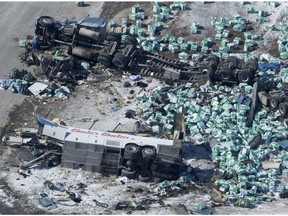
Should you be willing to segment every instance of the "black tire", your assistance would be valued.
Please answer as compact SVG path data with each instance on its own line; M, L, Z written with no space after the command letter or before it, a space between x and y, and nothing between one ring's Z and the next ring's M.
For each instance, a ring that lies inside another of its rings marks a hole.
M237 68L239 64L239 59L237 57L233 56L229 56L226 60L225 63L226 61L226 63L231 65L233 69Z
M39 21L38 21L41 26L46 27L53 27L55 22L54 18L47 16L43 16L39 18Z
M258 63L255 59L250 59L248 60L247 60L244 66L246 68L250 68L254 71L252 72L256 72L259 68Z
M219 57L215 55L211 55L207 57L206 60L208 63L209 61L209 65L214 69L217 69L217 67L219 63Z
M149 182L151 180L151 176L143 176L139 174L139 176L138 177L141 182Z
M130 143L126 145L124 149L124 158L130 159L132 160L138 158L139 154L139 149L138 145L131 143Z
M277 110L280 103L280 101L279 97L275 97L275 95L273 98L273 95L270 99L270 103L269 103L271 108L273 109L271 110Z
M280 103L278 108L280 113L282 117L286 117L288 113L288 102L283 102L285 103Z
M125 56L121 53L116 53L112 61L113 64L117 67L123 69L127 66L130 60L130 58Z
M134 45L132 46L137 46L138 42L136 38L130 35L127 35L123 42L123 44Z
M203 65L202 69L201 70L202 73L200 74L205 75L211 76L213 74L214 70L210 65Z
M113 32L109 32L107 35L107 41L113 41L119 43L121 42L121 35L118 33Z
M135 179L136 173L136 171L127 171L129 170L122 169L121 172L121 176L123 177L127 177L129 179Z
M246 83L250 84L252 82L253 78L253 73L251 71L247 70L242 70L244 71L240 71L238 75L238 79L240 83Z
M107 67L111 66L112 62L112 56L105 52L101 52L100 50L99 55L97 58L97 62L101 63L102 64Z
M151 159L153 160L156 156L156 151L154 147L144 147L141 152L142 153L142 157L145 159Z
M227 81L231 80L232 76L232 72L230 68L223 68L219 71L219 75L222 81Z

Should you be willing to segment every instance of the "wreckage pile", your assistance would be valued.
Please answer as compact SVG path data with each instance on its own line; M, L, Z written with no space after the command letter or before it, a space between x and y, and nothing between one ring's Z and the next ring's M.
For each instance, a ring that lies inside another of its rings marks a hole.
M268 111L263 108L256 113L253 123L252 128L246 126L247 115L251 105L251 97L252 87L246 84L240 84L232 87L214 84L207 82L205 85L197 86L188 83L182 86L174 88L168 87L158 87L149 93L142 93L136 96L138 102L137 107L141 110L146 121L152 128L155 134L160 134L164 132L171 132L173 125L173 113L178 112L181 107L185 108L186 141L192 141L197 145L204 144L209 142L212 149L212 160L218 167L215 169L214 184L219 187L219 190L227 195L230 202L245 207L249 207L250 205L266 199L265 194L269 193L280 193L280 196L288 192L285 186L287 180L288 164L288 143L287 124L281 122L279 111L274 112ZM262 76L272 76L278 87L282 88L282 78L273 71L268 71L262 72ZM285 71L284 67L281 72Z

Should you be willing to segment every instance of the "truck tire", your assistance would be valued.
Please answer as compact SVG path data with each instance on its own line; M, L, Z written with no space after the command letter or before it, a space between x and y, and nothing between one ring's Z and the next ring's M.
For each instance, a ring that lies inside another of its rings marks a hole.
M226 60L225 62L228 64L229 64L233 67L230 67L234 69L238 67L239 63L239 59L237 57L233 56L229 56Z
M121 42L121 35L118 33L113 32L109 32L107 35L107 41L111 41L119 43Z
M207 57L206 60L208 63L209 61L209 65L214 69L217 69L217 67L219 63L219 57L215 55L211 55Z
M40 16L38 23L39 21L39 24L43 27L53 27L55 22L54 18L53 18L49 16L42 16L41 18Z
M270 99L270 106L272 110L277 110L279 106L280 102L280 101L279 97L275 97L275 95L273 98L273 95Z
M139 155L139 149L138 145L131 143L130 143L126 145L124 149L124 158L134 160L132 159L137 159Z
M250 68L253 70L254 74L258 69L259 68L258 63L255 59L250 59L248 60L247 60L244 66L246 68Z
M141 152L142 154L143 159L151 159L153 160L156 156L156 151L154 147L144 147Z
M127 66L130 60L130 58L125 56L121 53L116 53L112 61L113 64L117 67L123 69Z
M279 105L279 109L278 107L280 113L282 117L286 117L288 113L288 102L283 102L285 103L280 103Z
M238 79L240 83L251 83L253 79L253 75L251 71L247 70L244 70L240 71L238 75Z
M129 179L135 179L136 173L136 171L129 171L125 169L122 169L121 172L121 176L123 177L127 177Z
M226 81L227 81L231 80L232 76L232 72L230 68L223 68L219 71L219 75L221 79L221 80Z
M112 63L112 56L107 53L102 51L102 53L100 50L99 55L97 59L97 63L98 62L102 64L107 67L109 67Z
M123 44L134 45L132 46L137 46L138 42L135 37L131 36L132 35L127 35L123 42Z

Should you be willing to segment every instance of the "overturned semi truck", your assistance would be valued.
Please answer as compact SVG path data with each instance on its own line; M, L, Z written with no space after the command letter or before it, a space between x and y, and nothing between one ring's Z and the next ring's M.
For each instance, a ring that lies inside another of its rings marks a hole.
M62 166L68 168L77 169L81 168L84 170L94 172L114 174L128 177L129 179L133 179L137 178L141 181L148 181L155 178L166 180L173 180L178 178L181 172L186 168L182 160L182 140L184 137L184 117L183 113L175 113L175 120L173 139L164 139L149 137L145 137L119 133L98 131L64 126L48 120L38 115L36 117L39 124L38 134L46 139L47 144L58 145L62 147Z
M44 49L56 47L60 45L66 45L68 54L94 62L98 62L108 67L114 67L127 70L134 74L139 74L145 76L151 76L165 79L176 80L181 80L196 83L206 82L208 80L224 82L240 82L252 84L254 79L257 74L258 67L258 63L256 59L250 59L245 62L240 60L234 56L230 56L224 61L220 61L219 57L215 55L209 55L200 62L195 62L191 65L190 63L183 62L178 59L169 58L162 55L152 53L145 51L138 45L138 41L132 35L121 33L125 31L107 32L107 22L106 18L102 19L101 18L87 17L78 21L62 22L57 21L53 18L48 16L42 16L37 18L36 23L36 28L35 33L40 37L39 42L40 48ZM120 39L124 36L123 40Z

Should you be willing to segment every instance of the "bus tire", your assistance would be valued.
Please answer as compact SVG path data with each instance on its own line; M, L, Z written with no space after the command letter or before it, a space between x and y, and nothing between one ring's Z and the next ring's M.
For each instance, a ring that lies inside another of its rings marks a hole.
M125 169L122 169L121 172L121 176L123 177L127 177L129 179L135 179L136 173L136 171L129 171Z
M156 156L156 152L155 148L151 147L144 147L141 152L142 154L143 159L154 159Z
M124 158L134 160L132 159L137 159L139 155L139 149L138 145L131 143L129 144L127 144L124 149Z

